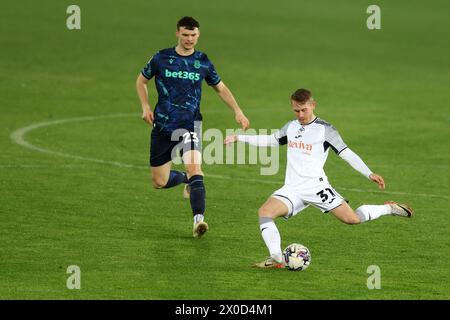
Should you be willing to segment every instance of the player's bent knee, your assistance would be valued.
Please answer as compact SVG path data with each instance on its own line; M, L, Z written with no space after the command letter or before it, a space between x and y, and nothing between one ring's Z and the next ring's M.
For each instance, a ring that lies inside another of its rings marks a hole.
M352 216L348 216L341 220L346 224L351 225L358 224L362 221L359 220L361 219L356 215Z
M342 222L349 225L360 224L361 222L359 215L350 207L349 207L347 203L343 202L341 205L332 210L331 211L336 218Z
M153 188L158 189L164 188L166 186L167 182L168 181L164 179L159 177L152 177L152 184Z
M258 209L258 216L261 217L273 217L272 214L272 212L267 208L263 206Z

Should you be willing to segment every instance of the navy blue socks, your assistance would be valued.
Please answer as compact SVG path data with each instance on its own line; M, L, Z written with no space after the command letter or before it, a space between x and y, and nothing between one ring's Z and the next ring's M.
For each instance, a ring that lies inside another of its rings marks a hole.
M193 213L194 216L199 214L204 216L205 208L205 202L206 194L205 187L203 181L203 176L199 175L195 175L188 179L186 173L178 171L171 170L168 181L164 188L170 188L178 185L182 183L188 183L190 188L190 202Z
M203 181L203 176L199 175L195 175L190 178L188 182L190 187L190 202L191 206L194 216L198 214L204 215L205 210L205 200L206 194L205 187Z
M186 173L178 171L172 170L171 171L169 177L169 179L167 183L164 187L165 188L170 188L178 185L182 183L188 183L188 179L187 178Z

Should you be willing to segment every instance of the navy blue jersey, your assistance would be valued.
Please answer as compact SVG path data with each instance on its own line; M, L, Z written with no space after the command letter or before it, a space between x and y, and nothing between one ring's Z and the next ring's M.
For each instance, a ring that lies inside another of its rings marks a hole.
M193 132L194 129L194 121L199 121L203 118L200 112L200 103L202 90L201 86L203 78L210 85L217 85L221 80L212 63L205 54L199 51L195 51L192 55L186 56L182 56L176 53L175 48L169 48L160 51L153 56L141 72L144 77L148 79L155 77L155 83L158 94L158 101L155 107L154 114L155 118L154 123L154 130L163 133L170 133L176 129L183 128Z

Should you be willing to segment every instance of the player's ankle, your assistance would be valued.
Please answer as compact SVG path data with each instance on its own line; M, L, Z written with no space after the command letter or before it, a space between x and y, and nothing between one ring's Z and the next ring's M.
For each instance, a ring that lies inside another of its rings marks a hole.
M194 223L203 222L204 220L204 215L202 214L197 214L195 215L194 216Z

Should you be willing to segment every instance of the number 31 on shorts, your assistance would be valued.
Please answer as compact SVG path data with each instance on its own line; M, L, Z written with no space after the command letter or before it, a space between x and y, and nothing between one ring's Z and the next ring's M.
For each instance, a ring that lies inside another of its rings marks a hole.
M320 196L323 203L324 203L329 200L329 196L331 196L331 198L329 202L327 203L331 203L335 199L336 195L331 188L326 188L316 193L316 195Z

